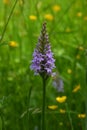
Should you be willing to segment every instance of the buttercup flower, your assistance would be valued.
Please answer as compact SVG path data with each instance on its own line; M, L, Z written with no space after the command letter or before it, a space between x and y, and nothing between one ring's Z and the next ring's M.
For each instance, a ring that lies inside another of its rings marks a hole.
M56 105L52 105L47 107L50 108L48 109L54 110L58 108L58 106Z
M80 59L80 55L78 54L76 57L76 59L80 60L78 59Z
M61 10L61 9L60 5L55 5L52 7L53 11L57 12Z
M37 20L37 17L34 15L30 15L29 18L30 20L35 21Z
M50 45L48 36L46 30L46 23L43 23L43 25L42 29L41 34L38 40L38 43L35 50L34 50L32 63L30 67L32 71L33 70L35 73L35 74L39 74L43 77L44 75L46 79L47 77L52 75L52 71L55 67L54 61L55 63L55 61L53 57L53 53L51 51L51 47Z
M58 110L60 111L60 113L64 114L66 111L63 109Z
M7 5L10 3L10 0L3 0L3 3Z
M84 19L86 22L87 20L87 16L84 16L83 20Z
M52 21L53 19L53 15L49 14L47 14L43 17L47 20Z
M59 122L59 125L62 126L63 124L63 122Z
M17 42L14 41L10 41L9 44L9 46L14 48L18 46Z
M81 17L82 16L82 12L78 12L77 15L77 17Z
M65 31L68 33L72 32L71 31L71 30L68 26Z
M67 97L65 96L61 96L63 97L57 97L56 100L57 102L62 103L66 101Z
M82 51L85 49L81 46L79 46L79 50Z
M85 118L86 116L86 114L78 114L78 118Z
M71 74L72 72L71 68L70 70L69 68L67 71L68 74Z
M74 92L74 93L78 91L80 88L80 84L78 85L74 88L72 92Z
M19 4L22 6L24 3L24 1L23 0L19 0Z

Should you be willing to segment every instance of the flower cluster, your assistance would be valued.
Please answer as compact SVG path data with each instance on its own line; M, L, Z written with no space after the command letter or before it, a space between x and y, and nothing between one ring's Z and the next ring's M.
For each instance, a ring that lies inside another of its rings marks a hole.
M55 61L53 57L53 53L51 52L51 48L48 37L46 29L46 23L43 23L41 34L39 38L38 43L35 50L34 50L32 63L30 68L32 69L30 70L34 70L35 74L39 74L43 77L44 75L47 79L48 76L52 75L52 71L54 67L55 69L55 65L54 63Z

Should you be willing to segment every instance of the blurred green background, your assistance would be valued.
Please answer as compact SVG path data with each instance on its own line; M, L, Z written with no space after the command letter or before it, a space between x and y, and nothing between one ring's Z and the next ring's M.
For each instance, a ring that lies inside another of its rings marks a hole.
M47 29L49 36L50 41L56 62L55 61L56 66L56 70L61 77L64 83L64 92L58 92L54 87L52 83L52 77L49 81L46 90L46 124L47 130L87 130L86 121L87 123L87 99L86 68L86 63L87 55L86 57L87 41L87 1L85 0L41 0L43 1L37 0L0 0L0 130L41 130L41 118L42 96L42 82L40 76L35 76L33 72L30 70L30 66L32 58L32 54L37 44L43 22L46 21L47 23ZM62 96L66 96L67 99L61 103L55 100L58 97L62 98Z

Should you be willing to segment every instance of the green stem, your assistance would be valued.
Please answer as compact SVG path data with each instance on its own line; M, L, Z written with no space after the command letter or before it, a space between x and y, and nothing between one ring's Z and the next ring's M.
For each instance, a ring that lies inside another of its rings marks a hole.
M71 119L70 111L68 107L68 104L66 102L65 106L66 104L66 109L68 114L69 122L70 120L71 130L74 130L72 122L72 117Z
M85 109L86 113L87 116L87 51L86 49L85 60L85 65L86 63L85 67L86 71L85 69L85 89L86 87L85 96L85 103L86 111ZM87 130L87 117L86 115L85 124L85 130Z
M10 13L6 23L2 33L2 35L0 39L0 44L2 41L7 28L9 22L13 13L15 7L18 1L19 0L15 0L15 1Z
M30 113L29 109L30 107L30 100L31 96L32 86L30 86L28 94L28 100L27 111L28 123L28 130L30 129L29 126Z
M0 114L1 119L2 123L2 130L6 130L5 129L4 119L2 114Z
M43 97L42 101L43 99L42 110L42 130L46 130L45 125L45 105L46 93L46 81L43 77Z

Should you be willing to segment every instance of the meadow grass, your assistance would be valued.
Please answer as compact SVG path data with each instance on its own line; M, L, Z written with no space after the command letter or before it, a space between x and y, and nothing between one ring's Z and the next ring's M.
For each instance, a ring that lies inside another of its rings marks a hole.
M36 45L38 41L38 37L43 23L45 20L47 23L47 28L49 35L50 41L56 62L56 67L55 71L57 71L61 77L64 83L64 92L60 92L55 89L52 83L52 78L50 78L46 88L46 130L87 130L87 69L87 58L86 54L87 46L87 36L86 38L87 32L87 4L86 0L76 0L78 1L72 0L71 1L65 0L46 0L42 1L38 0L32 1L34 0L0 0L0 130L41 130L41 119L42 97L42 84L40 76L35 76L33 72L30 70L30 66L32 58L32 54ZM63 96L66 96L66 100L64 100ZM55 100L58 96L60 100Z

